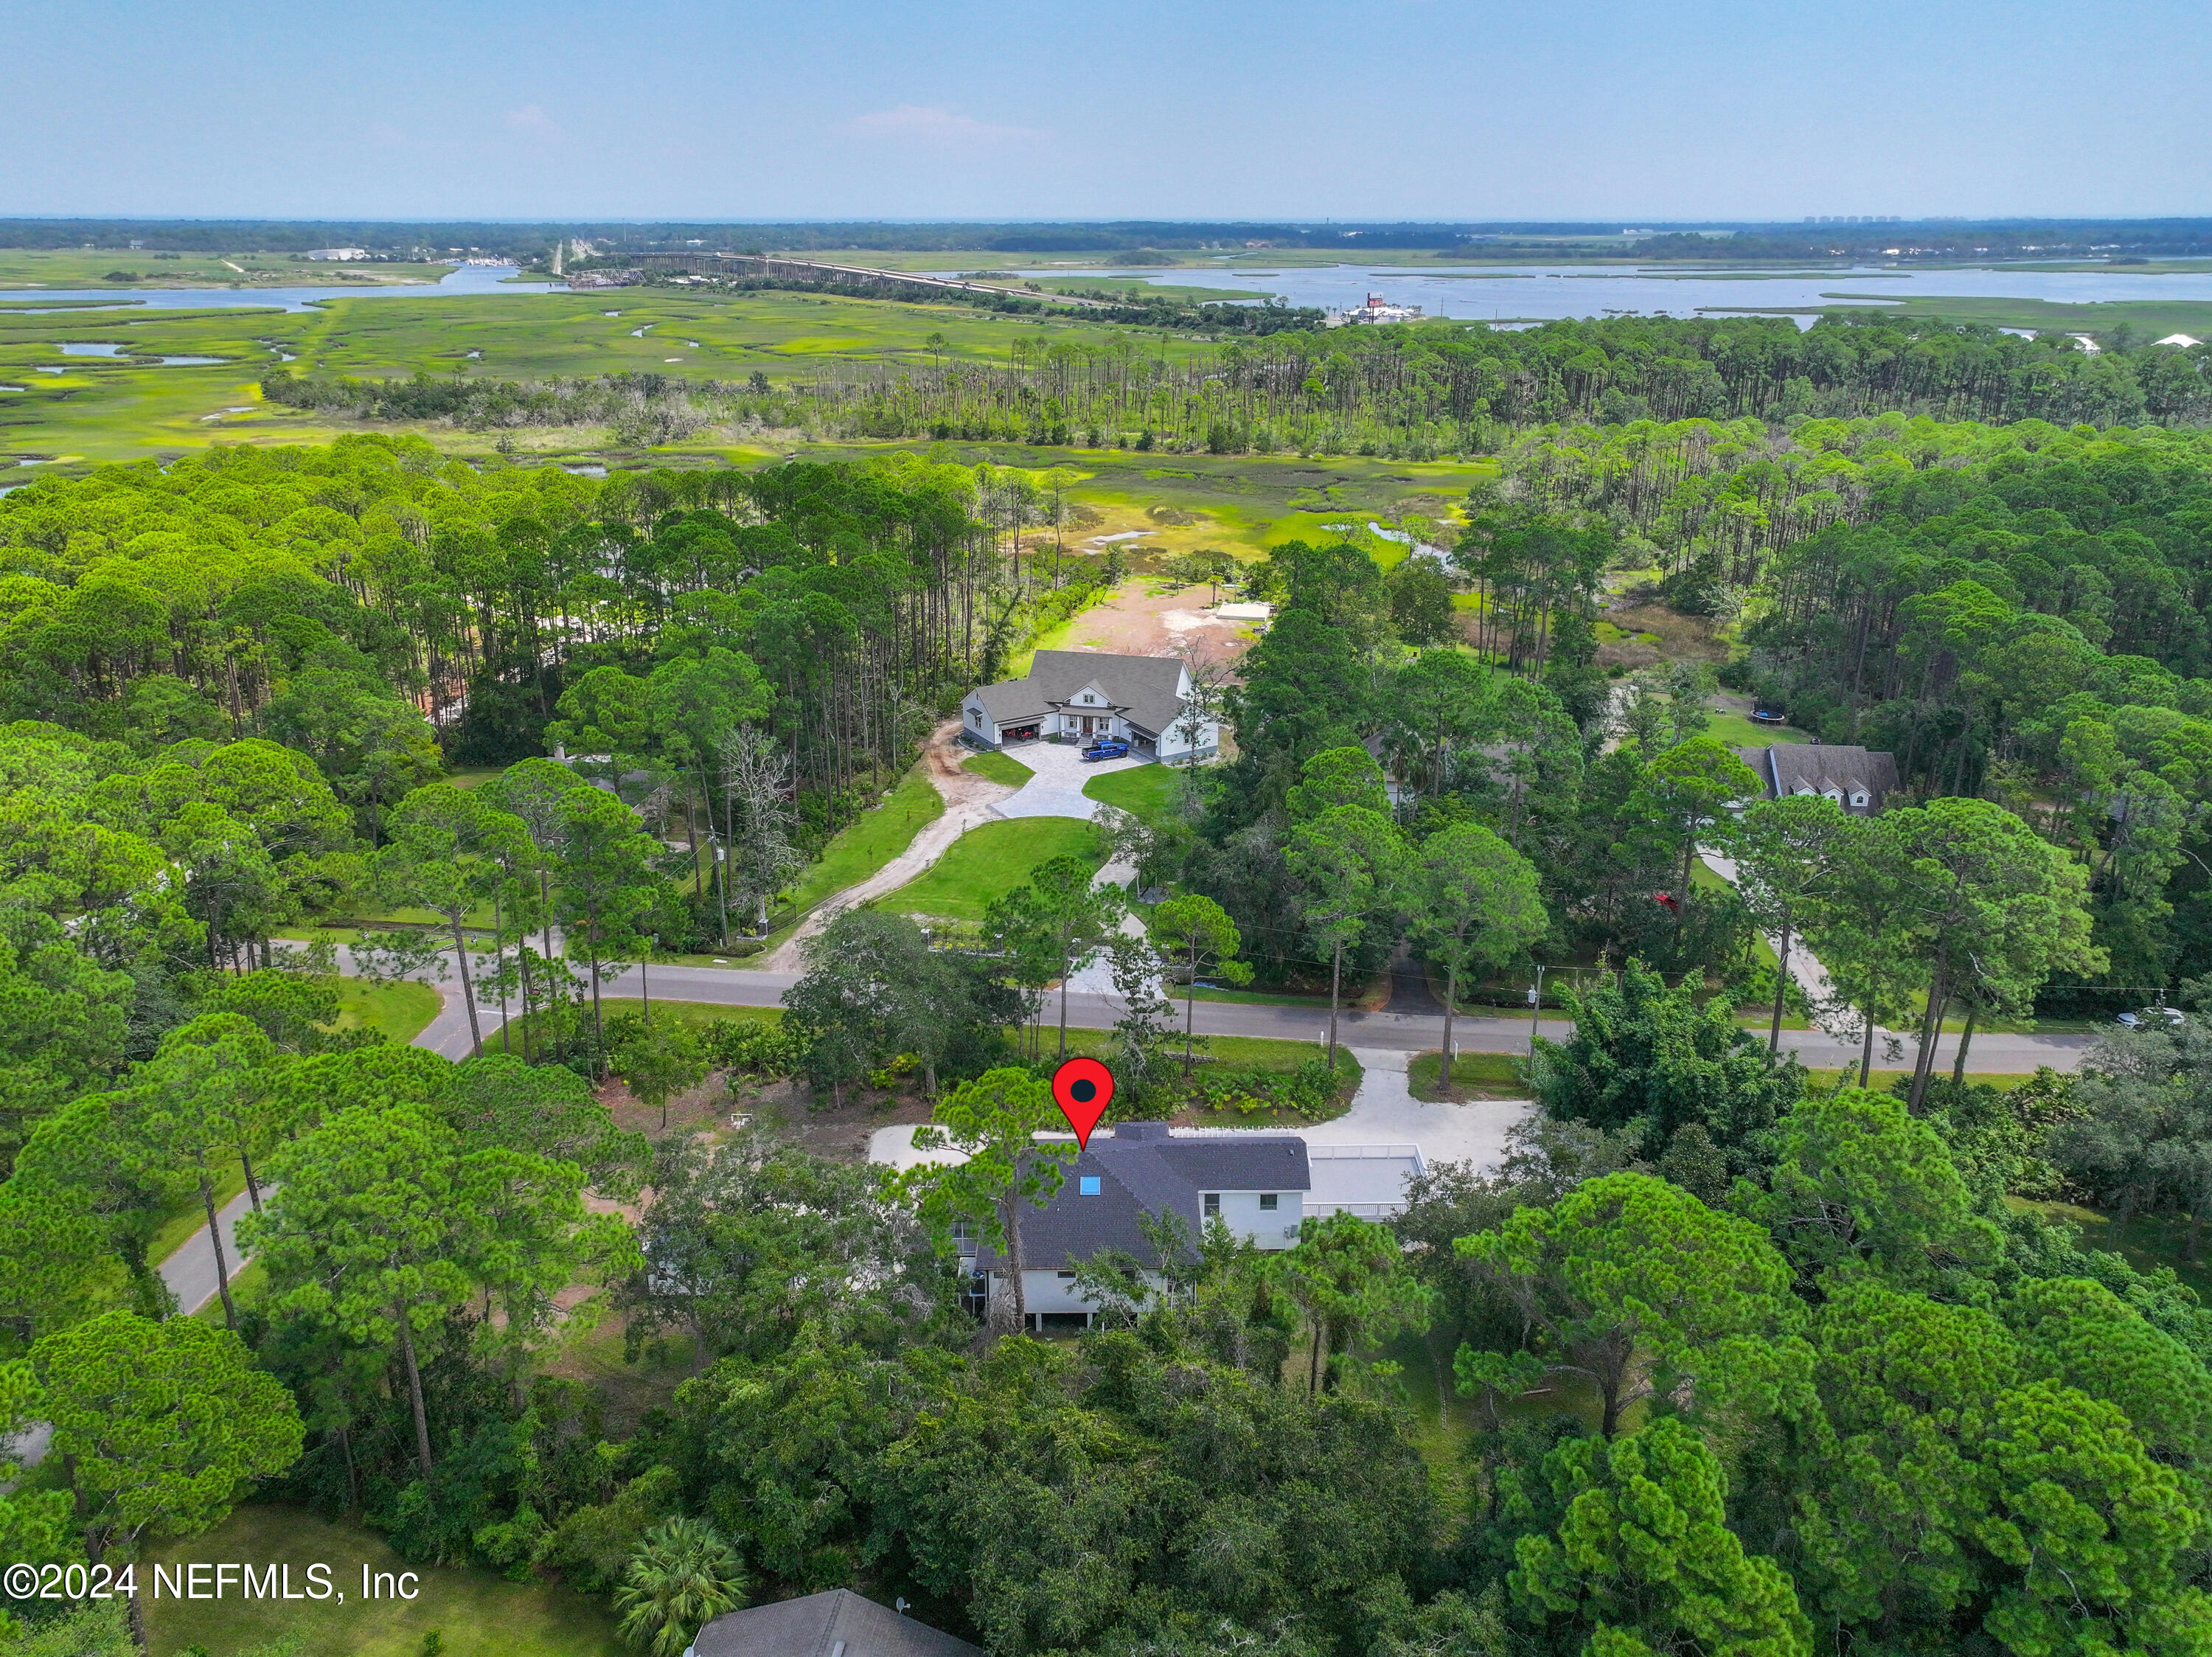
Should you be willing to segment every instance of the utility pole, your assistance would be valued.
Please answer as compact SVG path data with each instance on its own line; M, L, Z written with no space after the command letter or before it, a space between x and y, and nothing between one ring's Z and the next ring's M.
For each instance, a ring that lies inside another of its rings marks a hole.
M1536 979L1529 993L1531 1008L1531 1032L1529 1040L1529 1055L1534 1059L1540 1016L1541 985L1546 967L1540 963L1536 969Z

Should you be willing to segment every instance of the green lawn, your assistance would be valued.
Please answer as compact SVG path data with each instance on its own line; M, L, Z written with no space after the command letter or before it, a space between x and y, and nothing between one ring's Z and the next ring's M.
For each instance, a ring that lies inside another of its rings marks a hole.
M1464 1093L1479 1098L1527 1098L1529 1090L1522 1075L1523 1057L1510 1053L1462 1052L1453 1063L1453 1080ZM1417 1055L1409 1066L1409 1088L1415 1099L1426 1102L1443 1102L1443 1096L1439 1087L1440 1051L1430 1051Z
M656 1014L665 1014L682 1024L704 1027L719 1022L771 1023L781 1021L783 1011L777 1008L665 1000L656 994L650 1003ZM520 1057L526 1040L526 1020L517 1016L486 1042L487 1051L511 1051ZM635 996L610 996L603 999L603 1011L610 1016L619 1012L637 1010L640 1004ZM586 1003L586 1019L590 1018Z
M289 1563L295 1593L305 1584L309 1563L326 1564L334 1594L326 1601L241 1599L234 1586L225 1599L180 1600L147 1593L144 1599L152 1657L172 1657L197 1644L212 1657L225 1657L277 1641L297 1640L293 1657L419 1657L434 1631L446 1657L617 1657L622 1653L607 1604L548 1582L516 1583L474 1567L410 1565L362 1526L332 1522L302 1508L251 1504L202 1536L154 1544L141 1568L142 1587L151 1589L151 1566L198 1560ZM373 1575L415 1570L420 1580L416 1599L363 1599L360 1590L364 1564Z
M2205 1244L2206 1258L2191 1262L2187 1257L2187 1221L2179 1215L2137 1214L2123 1221L2100 1211L2063 1202L2040 1202L2008 1196L2005 1200L2009 1208L2074 1224L2081 1228L2082 1246L2119 1253L2140 1271L2148 1272L2170 1265L2185 1283L2202 1296L2212 1300L2212 1240Z
M1810 734L1789 726L1760 725L1743 715L1732 712L1710 713L1705 735L1734 747L1758 747L1810 742Z
M995 783L1018 788L1036 776L1033 770L1002 752L977 752L965 761L965 769Z
M2033 1074L1984 1073L1969 1069L1968 1081L2007 1092L2018 1088L2033 1079ZM1831 1088L1840 1080L1848 1079L1850 1085L1856 1086L1857 1068L1856 1064L1839 1069L1827 1068L1808 1068L1807 1074L1811 1084ZM1868 1086L1874 1090L1887 1091L1898 1081L1911 1077L1911 1070L1876 1067L1870 1071ZM1948 1080L1950 1071L1948 1061L1937 1066L1937 1079Z
M1158 824L1169 816L1182 785L1181 773L1172 767L1155 763L1099 775L1086 781L1083 791L1086 797L1127 812L1148 823Z
M341 984L341 1010L335 1027L341 1030L365 1027L377 1031L391 1041L403 1045L412 1041L437 1015L443 1004L438 990L428 984L409 980L379 985L358 979L344 979Z
M870 876L905 850L922 827L943 813L944 802L919 765L903 777L889 798L831 839L818 859L805 871L788 896L794 910L803 912L830 895Z
M268 1281L266 1270L258 1260L250 1263L232 1279L230 1285L233 1301L241 1314L266 1292ZM219 1294L213 1296L193 1314L201 1320L220 1327L225 1320L222 1297Z
M1200 1002L1211 1002L1257 1005L1290 1006L1316 1008L1326 1014L1328 1001L1325 993L1320 995L1199 987L1192 997ZM1356 1003L1357 995L1347 991L1341 998L1341 1005L1348 1008ZM1173 999L1182 1001L1185 994L1180 987L1174 987Z
M205 1207L196 1191L168 1211L149 1244L147 1258L156 1265L167 1259L206 1224ZM215 1170L214 1198L218 1211L246 1190L242 1167L234 1159Z
M973 923L981 922L990 903L1026 882L1037 865L1057 856L1077 856L1096 867L1100 861L1097 832L1089 823L1068 818L1039 816L987 823L962 836L938 862L916 880L880 899L882 908Z

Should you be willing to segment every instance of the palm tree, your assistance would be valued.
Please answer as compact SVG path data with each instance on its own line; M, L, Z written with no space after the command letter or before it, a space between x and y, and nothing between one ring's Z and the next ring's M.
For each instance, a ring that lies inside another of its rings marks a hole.
M679 1657L708 1620L744 1605L747 1583L736 1552L712 1526L702 1520L678 1517L667 1521L645 1537L614 1594L615 1607L623 1614L617 1630L627 1642L651 1652L653 1657Z

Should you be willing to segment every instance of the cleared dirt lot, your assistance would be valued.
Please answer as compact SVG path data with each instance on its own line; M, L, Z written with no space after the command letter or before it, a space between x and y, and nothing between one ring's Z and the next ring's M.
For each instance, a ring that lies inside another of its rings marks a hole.
M1108 654L1162 655L1175 654L1185 643L1197 641L1215 658L1228 661L1240 655L1255 637L1247 624L1224 620L1206 610L1210 589L1204 585L1171 589L1159 578L1137 576L1124 583L1112 600L1077 617L1061 637L1051 642L1055 648L1095 649Z

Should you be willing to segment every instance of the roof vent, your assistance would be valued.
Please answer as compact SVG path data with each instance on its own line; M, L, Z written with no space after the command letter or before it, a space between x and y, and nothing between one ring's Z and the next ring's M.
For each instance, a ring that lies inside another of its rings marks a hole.
M1116 1124L1114 1131L1116 1140L1127 1142L1164 1141L1170 1137L1170 1125L1164 1121L1146 1121L1142 1122L1127 1122Z

